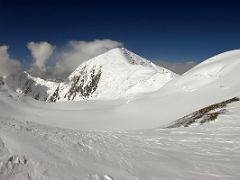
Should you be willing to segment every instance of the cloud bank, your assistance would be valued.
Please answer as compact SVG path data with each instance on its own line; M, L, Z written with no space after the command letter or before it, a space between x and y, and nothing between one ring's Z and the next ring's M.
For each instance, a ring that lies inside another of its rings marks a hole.
M0 76L6 76L10 74L21 70L21 65L19 61L11 58L8 53L8 51L9 47L5 45L1 46L0 47Z
M46 71L46 65L47 61L52 54L55 48L56 47L47 42L29 42L27 45L27 47L30 51L33 58L33 62L32 67L30 71L33 72L39 72L41 74Z
M111 49L119 47L123 47L123 43L107 39L102 40L86 41L69 41L66 46L59 50L56 47L56 46L44 41L40 42L31 42L27 43L27 47L30 51L32 58L32 62L30 67L27 71L34 76L38 76L44 78L65 78L82 63L96 56L106 52ZM17 60L11 59L8 53L8 46L0 46L0 76L4 76L17 71L21 70L21 63ZM166 68L178 74L182 74L196 65L197 63L193 61L185 62L180 62L172 63L164 61L152 61L156 64ZM49 63L54 62L56 63ZM57 49L57 51L54 50Z

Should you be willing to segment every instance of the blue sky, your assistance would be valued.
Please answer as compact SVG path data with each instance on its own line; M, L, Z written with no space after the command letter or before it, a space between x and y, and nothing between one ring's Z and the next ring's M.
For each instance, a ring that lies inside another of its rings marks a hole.
M239 5L235 2L225 1L218 1L218 3L210 3L206 1L197 2L185 1L178 2L170 1L166 2L154 1L127 1L123 0L119 1L84 1L70 0L66 1L54 0L0 0L0 44L6 44L11 47L10 52L11 55L21 60L31 60L31 56L26 47L27 42L34 41L47 41L55 45L59 48L64 47L69 40L81 40L110 39L124 43L125 47L147 58L154 59L158 59L177 62L193 60L199 62L209 57L227 50L236 49L240 47L240 20Z

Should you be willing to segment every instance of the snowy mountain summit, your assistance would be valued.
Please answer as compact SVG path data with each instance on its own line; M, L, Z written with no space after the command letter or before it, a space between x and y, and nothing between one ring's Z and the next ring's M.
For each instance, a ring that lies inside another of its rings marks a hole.
M49 101L62 101L88 99L114 99L122 97L132 96L138 94L148 92L155 91L159 89L165 84L176 76L174 73L164 68L155 65L149 61L123 48L116 48L107 52L81 64L73 73L71 73L67 80L59 85L54 94L50 97Z
M36 99L50 102L63 101L76 101L86 99L115 99L125 97L132 97L144 93L155 91L159 89L169 81L175 78L177 75L169 70L162 68L124 48L115 48L105 53L95 57L83 63L73 72L69 76L65 81L60 83L47 81L42 79L33 77L25 72L19 75L12 75L8 78L8 83L11 88L20 93L31 96Z

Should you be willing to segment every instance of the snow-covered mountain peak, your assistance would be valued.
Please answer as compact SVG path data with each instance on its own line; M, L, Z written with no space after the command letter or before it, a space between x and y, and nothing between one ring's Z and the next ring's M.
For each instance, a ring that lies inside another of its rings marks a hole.
M107 66L111 67L112 66L113 68L117 66L128 67L126 66L134 65L149 66L153 68L155 68L159 70L159 67L158 67L149 61L128 50L124 48L114 48L102 54L82 63L70 76L69 76L71 80L71 76L72 77L77 73L81 72L82 68L87 66L91 66L91 67L95 66L95 68L105 67Z
M115 63L126 62L135 65L147 65L151 63L151 62L134 53L130 51L125 48L114 48L92 59L93 61L96 60L100 61L104 59L105 61L103 62L114 63L114 62L112 61L116 61Z
M151 64L151 62L134 53L124 48L118 48L115 50L119 50L126 59L128 62L129 63L135 65L147 65Z
M26 72L20 72L9 75L6 79L6 83L9 88L21 95L27 95L39 100L52 102L61 101L76 101L84 99L112 99L133 97L140 94L155 91L159 89L169 81L173 79L178 75L164 68L158 66L147 60L124 48L116 48L82 63L76 70L72 72L66 80L62 82L56 82L44 80L38 77L34 77Z
M71 73L66 82L60 84L58 92L59 95L58 100L61 101L69 100L92 99L116 99L116 98L132 96L140 93L144 93L158 90L160 88L169 81L176 77L176 74L164 68L160 67L128 50L124 48L115 48L105 53L95 57L87 61L82 63L76 70Z

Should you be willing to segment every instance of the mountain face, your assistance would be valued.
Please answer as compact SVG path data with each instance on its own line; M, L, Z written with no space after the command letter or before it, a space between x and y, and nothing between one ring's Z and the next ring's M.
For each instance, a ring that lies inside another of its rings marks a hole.
M169 81L178 76L176 74L164 68L157 66L149 61L123 48L116 48L94 58L81 64L74 72L70 74L68 78L62 82L44 81L46 80L30 76L27 72L13 74L7 77L6 82L10 88L14 89L19 94L30 96L38 100L51 102L64 101L77 101L85 99L115 99L125 97L125 98L135 96L142 93L152 92L159 89Z
M170 71L166 69L157 66L145 59L123 48L116 48L85 62L78 67L68 78L65 82L59 84L58 88L56 90L48 100L51 101L75 101L85 99L116 99L116 98L133 96L139 94L158 90L165 84L169 81L176 77L177 75Z
M1 87L5 84L4 81L3 77L0 76L0 87Z
M9 89L13 90L19 95L30 96L37 100L46 101L48 98L49 94L51 94L53 90L57 87L58 84L54 82L48 81L46 81L40 78L33 77L26 72L18 72L8 76L5 80L5 82L7 85Z

